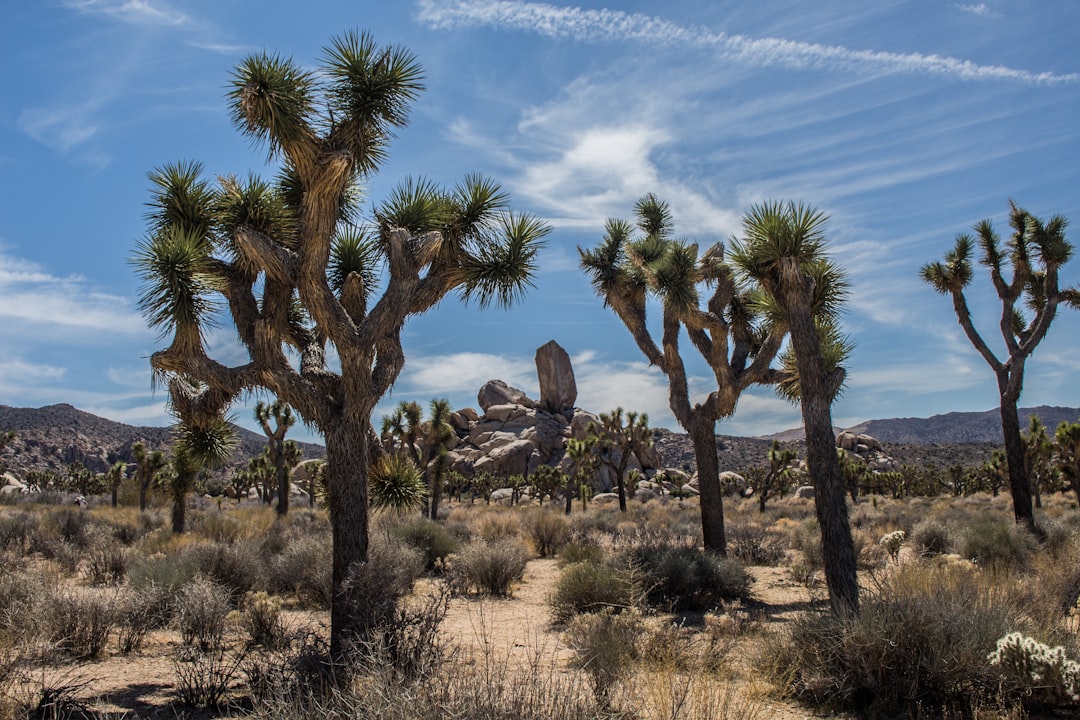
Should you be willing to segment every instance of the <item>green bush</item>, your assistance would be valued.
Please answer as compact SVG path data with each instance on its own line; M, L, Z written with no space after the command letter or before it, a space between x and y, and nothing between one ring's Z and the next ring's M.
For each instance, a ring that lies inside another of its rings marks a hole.
M612 608L615 612L638 605L641 595L640 579L631 567L610 562L595 562L585 561L564 566L551 599L555 619L559 622L566 622L579 613L599 612L605 608Z
M439 523L428 519L419 519L396 526L392 531L393 536L421 552L424 557L426 569L430 570L434 568L448 556L458 551L461 545L458 539Z
M515 540L502 540L493 542L474 542L464 548L452 561L453 584L464 591L474 589L481 593L502 596L510 596L513 583L522 580L526 568L528 556L523 544Z
M703 611L715 608L723 602L748 598L752 578L737 560L721 557L687 544L669 543L659 540L651 540L635 548L632 554L633 563L644 573L643 583L647 589L647 601L651 605L673 611L697 610Z

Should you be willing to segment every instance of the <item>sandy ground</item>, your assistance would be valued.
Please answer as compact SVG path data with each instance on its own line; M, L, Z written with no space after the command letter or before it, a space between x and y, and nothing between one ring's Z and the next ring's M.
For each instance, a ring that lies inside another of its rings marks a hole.
M441 630L459 647L467 662L471 654L478 658L487 653L521 663L542 662L563 669L571 652L560 642L560 629L552 626L549 600L560 571L556 560L538 559L529 562L523 581L515 587L511 598L454 597ZM25 692L32 693L46 683L53 687L73 686L75 696L87 702L97 712L118 713L133 712L140 717L176 717L178 712L189 718L215 717L213 713L173 707L175 684L174 652L181 642L177 633L168 630L151 633L141 652L126 656L117 653L114 641L101 659L73 667L69 665L36 670L28 676ZM754 578L755 613L762 617L766 628L777 628L811 605L807 589L793 581L786 567L750 567ZM762 712L758 717L791 720L816 717L800 707L768 697L757 693ZM292 627L325 625L329 619L326 613L287 612L287 621ZM760 642L760 637L752 634L740 643ZM754 648L746 647L745 656ZM417 592L425 592L422 584Z

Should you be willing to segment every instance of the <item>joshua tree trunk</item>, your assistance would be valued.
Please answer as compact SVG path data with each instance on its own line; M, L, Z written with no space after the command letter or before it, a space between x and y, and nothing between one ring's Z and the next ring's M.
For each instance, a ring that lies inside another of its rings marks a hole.
M171 512L172 533L176 534L183 534L186 530L186 493L174 496Z
M283 517L287 515L289 508L290 482L289 469L282 464L276 468L278 501L276 507L276 513L278 517Z
M1000 410L1010 489L1013 502L1015 522L1022 525L1037 537L1041 537L1040 532L1035 523L1033 510L1031 486L1025 471L1025 453L1018 412L1018 398L1013 398L1009 392L1002 392Z
M331 605L331 657L336 661L347 657L353 643L364 639L370 629L364 626L361 619L365 614L355 608L355 590L347 582L353 566L368 561L368 504L367 482L353 473L366 474L370 458L369 440L365 420L351 419L342 422L326 435L326 473L333 540L333 587L335 591Z
M715 421L705 412L698 411L693 414L689 427L697 469L704 549L726 557L726 539L722 493L720 488L715 429Z
M815 487L815 510L821 533L825 575L832 608L838 612L858 612L859 600L856 560L845 495L845 484L836 451L831 415L831 403L835 393L829 382L839 382L826 373L819 340L809 303L792 298L787 304L791 340L799 368L800 396L806 439L808 468Z

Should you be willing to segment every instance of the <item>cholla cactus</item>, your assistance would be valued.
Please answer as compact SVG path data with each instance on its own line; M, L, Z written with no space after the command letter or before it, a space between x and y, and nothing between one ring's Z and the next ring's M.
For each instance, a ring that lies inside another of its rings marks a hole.
M1064 647L1058 646L1053 648L1015 631L999 639L995 651L988 655L991 666L999 666L1005 679L1014 683L1034 696L1051 703L1068 702L1080 702L1080 664L1067 658Z
M897 530L884 535L879 542L883 547L894 562L898 562L901 547L906 537L906 533L902 530Z

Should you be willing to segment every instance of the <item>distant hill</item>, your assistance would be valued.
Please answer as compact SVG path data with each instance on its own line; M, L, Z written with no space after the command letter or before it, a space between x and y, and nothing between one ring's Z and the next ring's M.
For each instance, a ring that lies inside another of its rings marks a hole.
M843 430L867 434L884 443L916 445L967 444L1001 444L1001 422L998 408L982 412L955 412L937 415L927 418L899 418L868 420ZM1027 427L1032 415L1038 416L1050 433L1062 422L1075 422L1080 420L1080 409L1054 406L1039 406L1032 408L1021 408L1019 412L1022 427ZM802 428L797 428L762 437L768 440L777 439L783 442L801 441L803 437ZM835 427L837 434L842 430Z
M78 409L68 404L59 404L33 409L0 405L0 432L15 430L17 438L0 452L0 461L19 476L30 470L46 470L61 471L73 462L81 462L93 472L104 472L117 460L132 462L131 447L136 442L142 442L150 449L167 449L171 442L172 427L133 426L105 419ZM240 444L229 467L245 465L249 458L261 452L266 442L265 436L237 427ZM320 458L326 453L323 446L300 442L304 458Z
M999 410L994 409L983 412L956 412L937 415L927 418L899 418L867 421L849 429L854 432L868 434L883 442L916 444L971 443L1001 443L1001 422ZM1038 416L1051 433L1062 422L1075 422L1080 419L1080 409L1050 406L1020 409L1019 414L1022 427L1027 427L1031 415Z

